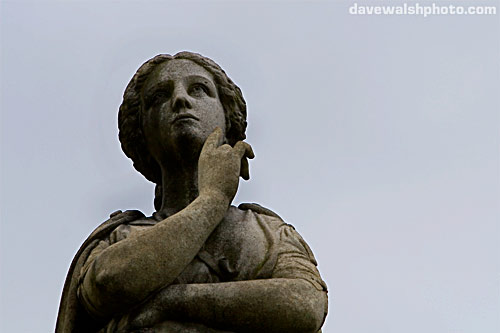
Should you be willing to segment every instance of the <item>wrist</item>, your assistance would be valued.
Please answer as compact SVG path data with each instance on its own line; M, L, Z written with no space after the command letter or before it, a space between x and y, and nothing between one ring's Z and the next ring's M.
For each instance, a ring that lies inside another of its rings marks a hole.
M231 198L230 198L222 192L217 190L202 190L201 192L200 190L199 198L205 201L209 202L210 206L216 208L224 208L225 211L229 206L232 200Z

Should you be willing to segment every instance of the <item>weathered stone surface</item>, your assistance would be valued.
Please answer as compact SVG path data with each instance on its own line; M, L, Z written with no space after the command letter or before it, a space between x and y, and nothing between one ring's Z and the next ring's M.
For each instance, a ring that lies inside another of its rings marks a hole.
M133 160L135 168L156 185L155 212L150 218L137 211L116 212L89 237L75 257L67 278L60 307L56 332L319 332L327 311L326 286L320 276L311 250L295 229L270 210L255 204L230 205L237 191L239 178L249 179L248 159L252 159L254 154L250 145L244 142L246 125L246 105L240 90L212 60L190 52L182 52L174 56L159 55L142 65L127 87L119 114L120 141L125 154Z

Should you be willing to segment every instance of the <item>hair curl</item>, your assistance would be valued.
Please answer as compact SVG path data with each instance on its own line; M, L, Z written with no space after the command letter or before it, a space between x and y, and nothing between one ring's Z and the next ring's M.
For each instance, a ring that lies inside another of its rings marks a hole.
M230 145L234 145L237 141L245 139L246 121L246 103L239 87L234 84L221 67L212 60L199 54L185 51L172 56L167 54L160 54L144 63L137 71L129 83L124 93L123 101L119 109L118 122L120 143L125 155L131 159L136 170L149 180L157 184L157 190L162 181L160 167L149 151L145 139L141 123L141 114L143 105L142 96L142 90L145 82L158 65L174 59L184 59L192 61L205 69L213 76L220 100L224 110L226 123L226 137Z

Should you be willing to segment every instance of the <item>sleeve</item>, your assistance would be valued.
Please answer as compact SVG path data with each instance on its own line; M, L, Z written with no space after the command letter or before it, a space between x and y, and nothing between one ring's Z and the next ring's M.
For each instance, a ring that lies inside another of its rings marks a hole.
M293 226L284 223L278 231L279 239L277 251L278 253L277 261L272 274L272 278L301 278L311 283L318 291L327 291L326 283L322 280L317 267L317 263L311 250L309 247Z
M85 282L85 278L96 258L107 248L111 245L127 237L130 232L130 226L126 224L122 224L113 230L109 236L94 243L94 247L85 261L80 271L74 273L79 274L78 279L78 285L77 294L79 299L89 314L95 318L101 318L102 316L98 310L98 304L93 304L91 299L95 299L92 295L94 291L92 286Z

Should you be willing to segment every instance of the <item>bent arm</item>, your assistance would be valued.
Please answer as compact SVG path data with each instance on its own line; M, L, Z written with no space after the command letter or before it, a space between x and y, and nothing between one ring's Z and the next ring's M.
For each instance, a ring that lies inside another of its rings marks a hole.
M235 144L234 148L228 145L220 145L223 141L223 131L218 127L207 139L201 151L198 166L198 178L199 196L184 209L160 222L153 227L139 231L103 250L90 265L84 276L81 287L81 295L88 309L93 313L101 317L109 317L124 311L141 302L154 292L172 283L175 279L195 257L211 233L223 218L237 190L242 160L253 157L253 153L249 145L241 141ZM248 168L244 173L248 176Z
M262 279L256 280L231 282L211 284L198 284L174 285L164 288L144 305L136 309L122 320L119 325L119 329L134 329L151 327L164 320L175 320L189 322L199 322L211 327L242 332L317 332L322 325L326 311L327 297L325 291L320 291L307 281L302 279Z
M108 247L98 256L90 266L83 280L83 296L96 312L105 317L121 312L141 302L153 292L171 283L194 258L211 233L224 216L229 205L228 198L214 192L209 194L202 194L183 210L158 223L153 227L132 234L127 238Z

